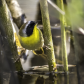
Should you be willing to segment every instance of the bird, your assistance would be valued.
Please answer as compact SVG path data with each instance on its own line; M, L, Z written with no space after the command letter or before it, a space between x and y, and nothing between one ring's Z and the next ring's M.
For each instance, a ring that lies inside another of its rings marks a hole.
M44 42L43 35L41 31L37 26L37 22L33 21L29 21L25 23L21 26L21 27L19 31L19 33L18 37L22 47L26 49L35 51L34 53L35 55L35 52L39 50L41 51L42 50L43 51L43 48L42 47L44 46ZM43 53L44 52L42 52L42 53Z
M27 51L28 54L29 50L32 50L35 55L37 55L42 56L45 60L47 57L47 56L44 52L45 49L50 49L45 45L44 44L44 40L43 35L41 31L37 26L37 22L33 21L29 21L25 23L24 23L19 30L18 38L19 38L20 43L23 48L25 48L25 50L24 51L27 49L28 53ZM20 63L26 64L29 56L32 57L30 55L25 53L25 52L23 52L20 57L23 61ZM19 58L15 61L16 62Z

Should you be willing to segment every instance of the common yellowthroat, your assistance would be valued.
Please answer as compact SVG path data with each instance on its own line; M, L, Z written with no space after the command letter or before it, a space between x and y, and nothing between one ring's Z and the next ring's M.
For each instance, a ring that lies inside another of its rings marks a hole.
M42 33L38 27L37 28L37 23L34 21L29 21L24 24L22 26L19 31L19 39L21 44L23 48L30 50L38 50L44 46L44 41Z
M45 56L43 48L44 46L44 41L43 36L41 30L37 27L37 23L34 21L29 21L25 23L24 23L20 29L19 32L19 37L18 35L19 39L19 40L23 48L30 50L33 50L33 53L37 55L41 55L41 56L46 57L46 54ZM49 48L47 46L44 47ZM39 54L39 53L40 53L41 54Z

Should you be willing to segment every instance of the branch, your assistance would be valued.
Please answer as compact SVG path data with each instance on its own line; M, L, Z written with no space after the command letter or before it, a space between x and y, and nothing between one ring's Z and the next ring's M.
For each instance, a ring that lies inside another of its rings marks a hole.
M55 4L50 0L47 0L48 2L49 3L60 13L63 15L65 15L65 12L63 11Z

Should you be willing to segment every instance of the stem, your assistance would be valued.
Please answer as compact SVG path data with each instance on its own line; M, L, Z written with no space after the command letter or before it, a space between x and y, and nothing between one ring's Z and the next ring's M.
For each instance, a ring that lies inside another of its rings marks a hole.
M43 29L44 38L45 44L48 48L47 50L46 48L46 53L48 60L49 67L49 71L54 71L52 70L57 71L57 69L55 69L56 65L55 61L55 57L54 53L53 44L51 32L50 23L48 9L47 0L40 0L41 11L42 15Z
M6 40L7 38L8 44L9 44L11 49L10 50L10 51L13 56L12 58L15 59L19 56L18 55L16 45L14 41L13 29L14 27L11 17L11 15L6 4L5 0L0 0L0 19L1 23L3 26L3 28L0 28L2 31L3 29L3 35L4 33ZM19 67L21 68L20 64ZM8 46L8 48L9 48L9 47Z
M67 50L66 50L66 31L65 31L65 26L67 26L67 22L66 22L66 19L65 16L60 14L60 22L61 22L61 43L62 43L62 57L63 57L64 70L66 73L65 73L65 82L66 82L66 84L69 84L69 73L68 73L68 58L67 58ZM64 4L63 4L63 0L60 0L60 7L62 11L64 11ZM66 12L65 12L66 13ZM65 15L66 15L66 14Z
M4 28L3 30L5 35L6 35L7 38L11 48L12 52L15 52L14 55L17 53L17 50L15 46L16 46L13 41L14 40L13 29L14 26L12 21L11 18L10 13L6 4L4 0L0 0L1 1L0 4L0 20Z
M62 52L62 57L63 57L64 70L66 73L65 73L65 82L66 82L66 84L69 84L69 73L68 73L68 58L67 58L67 51L66 51L66 31L65 31L65 26L67 26L67 22L66 22L66 19L64 15L60 14L60 23L61 23L61 45L62 45L62 51L61 51ZM59 0L57 3L58 3L59 6L63 12L64 10L63 0ZM65 13L67 13L65 12ZM66 15L66 14L65 15Z
M16 56L17 56L17 50L15 45L13 41L13 27L14 27L10 17L10 13L7 7L5 0L0 0L0 65L3 65L1 66L0 67L0 71L1 69L0 73L2 80L2 84L9 84L10 83L11 84L11 81L16 84L18 84L18 80L17 80L15 71L14 64L12 60L13 57ZM1 80L0 83L1 84Z
M66 38L65 25L66 19L65 21L65 16L60 14L60 18L61 26L61 37L62 49L62 54L64 67L64 71L67 72L68 70L68 62L67 58L66 45ZM58 0L58 2L57 2L62 11L64 11L64 9L63 0Z

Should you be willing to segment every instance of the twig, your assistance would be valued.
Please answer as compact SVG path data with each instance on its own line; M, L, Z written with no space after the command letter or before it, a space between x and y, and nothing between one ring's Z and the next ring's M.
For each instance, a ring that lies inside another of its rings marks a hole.
M63 15L65 15L65 12L63 11L55 4L50 0L47 0L48 2L49 3L59 12Z
M15 61L14 63L16 63L23 55L23 53L25 53L24 49Z
M49 66L48 65L44 65L42 66L34 66L30 68L34 70L35 70L39 68L45 68L43 67L48 68ZM62 64L56 64L57 67L64 67L64 65ZM68 67L76 67L76 65L68 65Z

